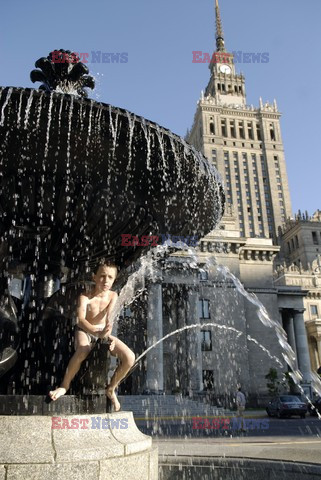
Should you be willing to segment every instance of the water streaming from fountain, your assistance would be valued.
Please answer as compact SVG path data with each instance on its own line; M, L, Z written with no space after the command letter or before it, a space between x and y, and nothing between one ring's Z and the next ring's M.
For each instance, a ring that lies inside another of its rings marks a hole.
M300 392L306 399L313 409L314 408L310 399L305 393L300 384L302 379L302 375L295 365L295 355L291 347L287 342L286 333L279 323L270 318L266 309L254 293L248 293L238 278L233 275L226 266L218 264L215 258L206 258L205 269L215 267L217 271L223 275L224 280L233 282L237 291L247 300L257 307L257 313L258 317L264 326L268 328L273 328L277 335L278 340L282 350L282 355L291 370L290 375L293 379ZM119 300L115 316L118 316L122 308L129 305L147 288L145 276L150 276L149 281L153 281L157 276L158 263L159 259L168 256L168 247L165 245L156 247L154 251L150 252L145 256L140 259L141 265L135 273L129 276L127 284L120 293ZM186 325L171 332L159 339L146 349L137 357L132 370L134 370L137 364L153 349L166 340L173 336L188 330L199 329L206 327L214 327L221 330L235 332L237 338L244 333L232 327L212 322L207 322L190 325ZM204 262L204 258L200 259L197 250L179 242L177 246L177 250L185 251L186 261L189 266L199 270L199 264ZM257 345L271 360L275 361L278 366L282 368L283 364L279 358L269 352L270 351L256 339L247 334L246 335L247 340ZM321 395L321 382L317 375L312 373L311 386L315 392ZM321 415L317 412L319 419L321 419Z
M25 276L24 294L18 315L9 308L12 299L3 291L8 317L17 335L22 332L22 348L18 351L16 339L6 359L8 372L13 368L12 357L19 351L21 365L18 375L24 394L43 389L43 382L48 380L48 371L42 379L43 369L42 360L49 361L41 349L41 329L46 327L46 316L55 298L54 292L58 287L47 287L65 277L69 283L63 284L55 297L69 302L68 293L100 256L115 260L124 268L134 262L143 249L120 248L120 233L132 232L138 235L161 232L184 235L195 234L203 237L216 226L224 211L224 195L219 176L202 155L180 138L163 128L124 110L87 100L87 93L83 87L93 87L93 81L84 65L70 66L60 79L49 55L35 64L44 71L34 70L31 75L32 81L42 81L42 91L14 88L0 89L0 147L1 175L0 196L2 224L1 237L1 259L5 274L16 265ZM140 266L130 275L126 284L120 293L115 316L119 314L123 307L135 301L158 276L158 262L173 251L165 246L151 250L140 259ZM235 276L212 259L207 261L207 266L214 266L224 279L233 282L237 291L257 306L259 319L267 327L274 328L295 382L299 385L300 372L294 368L294 353L287 343L284 331L277 322L270 319L265 309L255 296L249 295ZM137 362L160 343L181 332L209 326L239 338L244 333L235 328L213 322L185 326L165 335L137 357ZM198 268L200 261L196 250L188 248L185 254L187 267ZM270 359L282 365L281 361L255 339L247 334L247 339L263 350ZM321 394L320 382L313 378L313 388ZM67 315L68 308L59 304L60 315ZM16 393L16 384L13 380L10 393ZM23 395L23 405L28 406L27 396ZM56 325L49 316L47 324ZM50 289L47 298L43 290ZM1 306L3 314L5 310L4 302ZM60 342L56 335L55 346ZM34 405L33 413L39 412Z
M40 337L47 331L46 336L64 334L72 322L66 302L73 303L69 295L77 295L75 285L83 279L100 257L115 261L124 269L139 257L143 251L142 247L127 248L121 245L121 233L130 232L138 236L160 232L188 235L203 235L216 225L223 212L224 196L219 175L200 154L183 140L162 127L124 110L88 100L84 87L93 87L94 83L84 65L55 64L51 54L46 58L39 59L31 75L32 81L42 81L40 91L10 87L0 90L0 143L1 169L0 198L2 222L0 228L2 264L5 270L19 271L23 284L29 284L19 301L17 318L21 336L27 336L28 341L21 344L18 380L9 380L11 390L17 392L22 389L26 376L37 376L41 369L43 378L28 387L27 392L43 390L48 380L46 364L53 353L43 351ZM48 313L58 299L62 304L54 310L57 320L49 321ZM31 369L24 370L31 354L38 357ZM55 297L51 297L62 281L62 285ZM32 352L32 341L40 351ZM69 53L61 50L59 55ZM5 299L7 293L1 289Z

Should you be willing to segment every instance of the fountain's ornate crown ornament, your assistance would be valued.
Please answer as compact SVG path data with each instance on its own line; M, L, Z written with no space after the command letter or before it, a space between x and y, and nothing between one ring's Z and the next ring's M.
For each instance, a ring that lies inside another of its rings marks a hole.
M64 93L78 95L87 98L88 94L85 88L95 88L95 83L94 78L88 74L89 72L88 67L81 62L77 54L68 50L61 49L50 52L47 57L42 57L35 62L35 67L41 70L31 70L30 77L32 82L43 82L39 89L49 92L54 91Z

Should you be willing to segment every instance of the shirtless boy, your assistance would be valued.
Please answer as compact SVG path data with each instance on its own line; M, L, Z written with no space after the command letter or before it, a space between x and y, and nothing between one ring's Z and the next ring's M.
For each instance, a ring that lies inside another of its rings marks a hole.
M122 341L111 335L112 327L112 312L114 308L118 297L117 293L110 290L115 280L117 273L116 265L100 264L93 275L95 285L91 293L82 293L79 298L77 313L78 323L76 327L75 338L75 347L76 351L69 362L64 378L60 387L54 390L49 392L50 398L55 401L67 392L74 377L79 370L82 362L85 360L99 338L104 341L111 340L110 351L112 355L119 358L120 363L115 371L110 383L106 388L106 394L113 404L115 411L120 410L120 405L116 395L115 390L120 382L126 375L135 362L135 355Z

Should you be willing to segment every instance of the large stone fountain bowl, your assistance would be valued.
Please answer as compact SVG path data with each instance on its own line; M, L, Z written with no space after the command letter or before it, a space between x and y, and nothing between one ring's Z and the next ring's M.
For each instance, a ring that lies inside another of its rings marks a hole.
M215 228L223 213L224 205L224 194L219 174L205 158L178 136L154 123L125 110L72 95L29 89L8 87L0 90L0 150L1 168L0 195L0 234L2 238L2 257L9 255L23 263L30 264L38 253L38 268L42 261L46 271L65 264L70 267L100 257L111 258L121 265L127 265L141 253L141 247L121 246L121 234L144 235L156 235L160 233L183 236L196 235L200 238Z

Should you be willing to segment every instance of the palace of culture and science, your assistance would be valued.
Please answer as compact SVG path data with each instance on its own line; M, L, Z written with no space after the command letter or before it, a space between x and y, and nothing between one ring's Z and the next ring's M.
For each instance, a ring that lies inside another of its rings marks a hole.
M192 397L208 392L219 398L233 394L238 385L242 385L253 405L263 404L268 392L266 375L271 367L277 369L280 378L288 370L274 328L263 325L257 314L257 306L238 292L232 277L224 272L225 266L241 283L249 295L255 294L266 309L271 319L281 324L296 355L296 365L302 373L302 386L309 393L312 372L316 372L321 364L321 256L321 212L317 211L313 216L300 213L293 217L280 124L280 114L275 99L272 104L263 102L261 97L257 108L246 104L245 77L237 72L232 55L226 50L218 1L216 0L216 45L215 60L210 65L210 79L198 102L193 125L186 139L205 155L221 174L225 185L226 208L220 227L199 241L197 266L187 268L184 254L173 254L160 269L157 281L149 286L147 302L139 308L146 333L143 345L136 342L131 346L137 352L173 330L189 325L199 325L167 340L151 351L141 369L133 374L132 393L181 393ZM128 315L136 316L136 312L127 310Z

